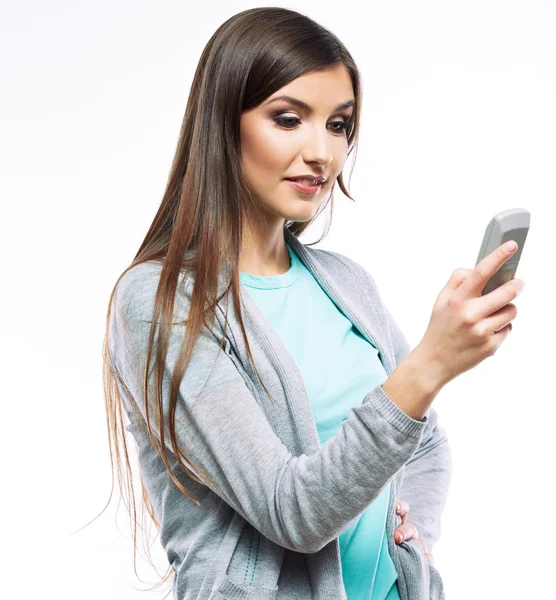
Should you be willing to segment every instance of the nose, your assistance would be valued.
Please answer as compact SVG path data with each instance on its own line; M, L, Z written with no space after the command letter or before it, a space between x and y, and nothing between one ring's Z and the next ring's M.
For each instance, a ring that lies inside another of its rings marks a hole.
M317 163L322 166L328 165L333 159L332 145L330 138L330 133L327 131L321 131L316 128L309 133L302 155L306 163Z

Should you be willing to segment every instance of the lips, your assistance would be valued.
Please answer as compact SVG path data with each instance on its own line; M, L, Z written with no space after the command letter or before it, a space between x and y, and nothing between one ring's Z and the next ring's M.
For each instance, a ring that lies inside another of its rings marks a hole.
M309 175L301 175L303 176L290 177L292 178L285 178L290 181L294 181L302 184L311 186L320 185L327 179L321 176L316 177Z
M313 179L299 178L297 179L288 179L288 181L291 181L302 185L311 186L319 185L320 184Z
M320 190L323 184L311 185L305 185L299 181L295 180L286 180L297 192L302 193L306 195L313 195L317 194Z

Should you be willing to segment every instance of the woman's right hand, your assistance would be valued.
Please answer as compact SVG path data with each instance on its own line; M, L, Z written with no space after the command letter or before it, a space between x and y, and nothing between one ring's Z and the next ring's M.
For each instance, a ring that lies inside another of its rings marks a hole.
M517 313L517 308L511 301L517 297L524 287L524 281L517 279L509 281L482 297L482 292L491 277L497 272L501 265L517 251L517 247L509 253L501 244L497 249L478 263L475 269L456 269L435 302L427 331L415 350L424 357L429 368L434 364L441 386L474 367L488 357L493 355L512 329L512 321Z

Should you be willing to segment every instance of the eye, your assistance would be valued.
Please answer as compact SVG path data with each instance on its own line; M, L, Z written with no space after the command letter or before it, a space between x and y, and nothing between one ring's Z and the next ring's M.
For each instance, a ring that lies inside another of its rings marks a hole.
M291 117L284 117L276 116L272 118L278 125L287 129L292 129L301 122L299 118L290 116ZM348 121L335 121L328 124L333 126L333 133L338 134L343 134L347 130L351 128L353 124L349 119Z

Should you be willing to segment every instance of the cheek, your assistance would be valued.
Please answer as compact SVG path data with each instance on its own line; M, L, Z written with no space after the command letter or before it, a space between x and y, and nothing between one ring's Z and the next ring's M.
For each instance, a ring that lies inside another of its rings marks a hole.
M288 144L284 137L270 131L262 131L251 137L244 149L244 159L247 166L252 172L256 172L261 177L272 179L278 178L282 179L289 169L296 156L296 148L291 144L291 140Z
M281 188L281 184L285 175L292 171L292 164L300 162L299 155L302 151L302 143L296 139L294 132L283 132L263 119L246 123L242 138L242 156L247 175L253 186L261 191L263 187L269 191L277 186ZM348 149L347 140L339 138L328 148L332 155L332 160L324 167L330 179L325 185L324 189L330 189L346 162Z

